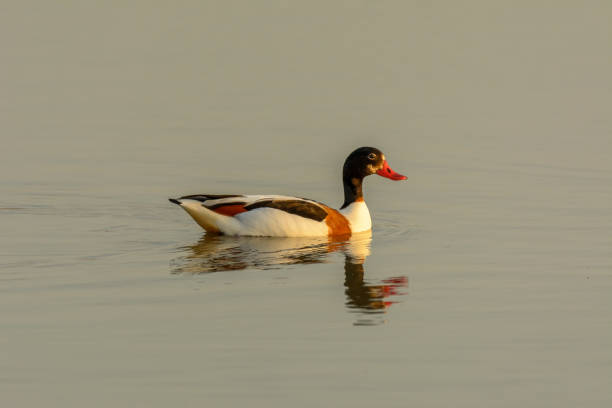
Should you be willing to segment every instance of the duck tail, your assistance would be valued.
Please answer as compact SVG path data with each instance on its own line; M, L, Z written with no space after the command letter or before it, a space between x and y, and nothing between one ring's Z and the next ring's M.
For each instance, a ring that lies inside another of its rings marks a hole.
M169 201L180 206L203 228L209 233L213 233L218 234L222 232L219 226L220 217L224 217L209 209L202 205L202 202L196 200L183 198L179 199L169 198Z

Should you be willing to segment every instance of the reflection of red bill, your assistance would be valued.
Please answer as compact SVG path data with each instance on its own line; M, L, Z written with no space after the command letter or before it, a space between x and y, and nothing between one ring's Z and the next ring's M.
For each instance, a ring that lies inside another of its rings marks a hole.
M403 276L398 276L400 277L394 277L388 278L383 280L383 282L393 284L400 286L406 286L408 281L407 277Z
M380 288L382 293L382 297L385 298L390 296L405 295L398 288L407 286L408 279L404 276L398 276L400 277L395 277L384 279L383 282L389 285L382 285ZM392 304L398 302L388 301L383 301L385 307L389 307Z

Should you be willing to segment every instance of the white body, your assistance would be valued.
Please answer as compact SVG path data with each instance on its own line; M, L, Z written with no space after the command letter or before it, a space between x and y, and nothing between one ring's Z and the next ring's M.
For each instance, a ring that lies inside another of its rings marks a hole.
M199 200L185 199L179 199L182 208L191 215L196 222L208 231L216 231L229 235L264 236L300 237L329 236L329 228L325 221L318 221L272 208L258 208L230 216L220 214L208 209ZM353 203L339 211L349 222L352 233L367 231L371 230L371 221L368 209L363 201ZM271 195L251 195L205 201L208 206L239 201L252 204L260 200L302 200L319 205L321 205L313 201L294 197Z
M371 217L367 206L364 201L356 201L347 206L347 207L338 211L346 217L350 224L352 233L362 232L371 230Z

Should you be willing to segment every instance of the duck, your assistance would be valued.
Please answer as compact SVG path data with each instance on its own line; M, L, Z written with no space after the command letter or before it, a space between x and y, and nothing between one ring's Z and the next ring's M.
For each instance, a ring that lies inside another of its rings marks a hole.
M299 237L349 237L353 234L370 231L372 227L371 217L363 196L363 178L375 174L394 181L406 180L407 177L392 170L382 151L373 147L359 147L350 153L343 164L342 177L344 192L344 202L338 210L311 199L280 195L203 194L188 195L177 198L169 198L170 202L181 207L209 234L216 234L236 236Z

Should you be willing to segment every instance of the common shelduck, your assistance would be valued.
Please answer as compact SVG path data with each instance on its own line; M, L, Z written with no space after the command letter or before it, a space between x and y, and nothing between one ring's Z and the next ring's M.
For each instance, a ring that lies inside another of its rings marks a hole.
M360 147L351 153L345 161L343 169L344 203L338 211L320 203L309 199L277 195L225 195L201 194L184 196L177 199L169 199L170 202L180 205L195 221L209 233L233 235L290 237L309 236L349 236L353 233L371 230L371 217L363 198L362 183L364 177L375 174L394 180L405 180L406 177L392 170L389 166L384 155L380 150L370 147Z

